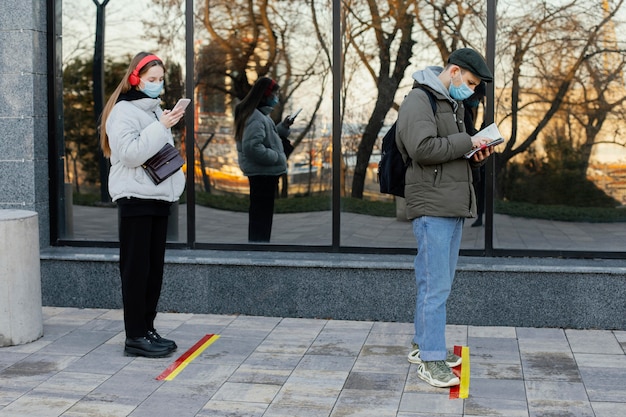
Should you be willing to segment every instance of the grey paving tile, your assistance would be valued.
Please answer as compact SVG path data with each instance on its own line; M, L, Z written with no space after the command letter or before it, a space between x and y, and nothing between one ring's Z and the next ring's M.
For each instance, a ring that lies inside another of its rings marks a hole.
M228 326L239 316L233 315L226 315L204 314L195 314L190 317L183 322L188 325L213 326L221 328Z
M331 407L335 403L348 376L348 372L330 371L308 371L296 370L285 383L274 400L275 403L282 405L296 405L308 407Z
M456 345L461 346L468 346L468 327L464 325L446 325L446 341L448 348L452 348Z
M471 374L471 378L495 379L522 380L524 375L523 374L521 362L515 363L499 363L489 359L475 358L470 355Z
M207 392L201 389L195 389L191 390L188 386L180 386L175 384L165 383L158 388L154 393L147 398L133 410L129 417L173 417L174 414L177 417L195 416L204 406L210 396L214 392Z
M555 381L525 381L528 402L534 401L538 402L543 401L551 401L555 400L562 401L580 401L587 402L587 393L582 382L578 383Z
M126 417L131 414L135 407L134 405L126 405L108 401L102 401L89 398L85 398L77 402L61 415L63 417L88 417L95 416L118 417Z
M30 353L26 353L14 352L7 349L0 348L0 373L4 369L22 360L27 357Z
M345 331L352 330L369 332L373 327L375 323L368 321L360 321L338 320L329 320L325 322L324 329L325 331L336 330Z
M128 357L123 354L123 344L111 344L105 343L79 358L67 366L66 371L77 372L84 372L96 374L111 375L122 369L132 361L134 357Z
M520 356L516 339L508 338L476 337L469 337L468 342L471 360L475 362L480 361L496 363L520 364Z
M301 360L301 356L297 355L285 354L254 352L240 365L228 380L230 382L237 382L258 383L278 385L282 385L292 373Z
M598 402L602 401L611 402L619 402L626 403L626 373L624 369L614 368L593 368L581 367L580 372L590 400Z
M87 397L95 401L108 401L121 404L127 406L137 406L163 384L163 381L157 381L156 377L169 365L161 359L155 360L151 362L143 358L137 358L126 367L110 377L104 382L92 391Z
M464 415L473 417L486 416L519 417L529 417L529 414L526 401L524 400L496 399L481 397L475 397L471 395L465 402Z
M564 338L552 338L548 339L538 338L534 339L522 338L518 338L519 351L523 354L548 354L550 353L557 354L561 353L566 354L571 354L571 350L568 341Z
M376 333L370 332L367 336L366 341L361 344L368 345L380 345L393 346L400 347L406 350L407 355L411 348L411 343L413 335L405 334L401 333L393 334L386 334Z
M34 388L33 393L41 395L47 395L51 393L58 394L69 394L76 395L81 397L86 395L108 379L108 375L62 371L52 376L48 379Z
M368 333L361 331L352 331L330 330L325 330L320 332L316 339L311 344L307 352L309 354L343 356L354 356L358 355L363 344L366 340Z
M18 362L6 368L0 372L0 379L3 387L20 386L26 384L30 384L34 387L61 371L65 369L73 362L79 359L79 356L50 355L38 354L33 354Z
M94 331L78 329L59 338L50 344L41 349L39 352L53 355L56 354L66 354L83 355L93 350L117 334L117 331L112 332L99 330L100 331Z
M406 413L413 412L418 412L428 416L445 415L463 415L464 400L449 400L449 390L445 389L439 389L437 393L421 393L405 392L401 399L398 411Z
M592 367L621 369L626 371L626 355L622 354L617 355L597 354L584 354L575 354L574 356L579 367L594 368Z
M228 382L241 383L246 383L265 384L282 386L289 377L291 373L291 370L269 369L254 369L248 368L241 366L228 380Z
M522 354L522 364L524 375L524 379L528 381L562 381L575 383L581 381L581 379L577 364L573 357L570 353L564 353L541 352L535 353Z
M217 340L201 353L201 355L194 360L201 363L232 364L240 364L247 359L258 346L259 339L249 339L224 336L220 336Z
M268 405L263 403L254 403L234 401L224 401L210 400L196 415L196 417L256 417L267 416L266 412Z
M589 403L570 401L567 402L563 401L557 401L543 400L541 401L529 401L528 405L530 417L560 416L577 417L595 417L594 413Z
M226 382L214 395L212 399L220 401L234 401L270 404L278 392L281 388L281 385L276 385L249 383L240 383Z
M365 345L361 351L354 366L354 371L379 372L385 372L403 374L407 374L410 364L406 358L407 352L407 348L398 346L389 346Z
M343 390L358 390L362 391L366 390L379 391L387 391L400 392L405 384L406 378L405 374L382 373L376 372L351 372L348 377L344 385Z
M424 413L402 412L398 412L396 417L461 417L464 415L462 414L440 414ZM474 417L476 416L471 416Z
M567 329L565 332L571 346L571 350L575 353L593 353L616 354L623 354L623 351L617 339L612 331L592 330L573 330Z
M60 320L65 323L71 323L77 326L81 326L81 323L85 323L101 316L109 311L108 309L88 308L70 308L58 308L54 313L49 315L47 319L50 323L53 323Z
M370 332L371 334L382 335L390 334L391 335L406 335L412 337L414 333L414 327L413 323L374 322L371 327Z
M517 327L516 331L518 339L543 339L547 340L551 339L556 340L564 340L565 338L564 332L562 329L544 328L537 328Z
M30 393L19 398L1 410L0 415L10 417L58 417L75 404L80 398L63 395L42 395Z
M89 321L78 328L82 331L102 331L112 333L119 333L124 331L124 325L123 320L118 320L102 319L102 316L97 318Z
M329 416L333 405L325 405L313 406L315 405L308 406L287 404L285 405L274 402L268 408L263 417L292 417L296 416L301 417L325 417Z
M619 343L622 348L623 352L626 353L626 331L614 331L614 334Z
M622 402L592 402L591 405L596 417L616 417L624 413L625 404Z
M525 385L523 380L491 379L486 379L470 377L469 394L472 398L504 399L516 401L526 401L526 392Z
M364 390L358 389L344 389L341 393L330 417L395 417L401 400L401 392L397 390L381 390L373 391L368 389Z
M7 406L19 398L32 390L31 384L14 384L11 386L6 385L8 384L2 383L5 381L0 380L0 415L3 415L2 411L3 407Z
M248 332L258 332L266 334L272 331L283 318L275 317L244 316L240 315L235 318L227 327L228 330L244 330Z
M498 327L496 326L492 327L486 326L482 327L474 326L468 326L468 337L485 338L507 338L516 339L517 335L516 331L514 327Z
M51 333L46 334L46 326L44 326L44 336L32 342L19 345L4 347L0 348L0 354L7 352L14 353L19 353L28 355L36 352L40 350L54 341L58 336L55 337L49 334ZM73 330L73 326L62 326L65 330L65 334Z
M172 379L165 382L169 385L183 386L190 390L197 391L201 391L205 393L214 392L226 382L237 368L237 365L222 364L224 365L214 364L204 364L193 361Z
M349 372L352 368L356 360L356 356L342 356L328 355L308 354L308 353L302 358L297 367L298 370L321 371L340 371Z

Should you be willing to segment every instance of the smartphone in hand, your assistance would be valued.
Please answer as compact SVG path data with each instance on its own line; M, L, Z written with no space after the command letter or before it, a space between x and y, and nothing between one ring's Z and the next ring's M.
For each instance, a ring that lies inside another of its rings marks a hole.
M293 123L293 122L298 115L302 110L302 108L300 108L294 113L287 116L289 123Z
M188 105L189 105L191 100L187 98L181 98L176 104L172 110L172 112L182 109L184 111Z

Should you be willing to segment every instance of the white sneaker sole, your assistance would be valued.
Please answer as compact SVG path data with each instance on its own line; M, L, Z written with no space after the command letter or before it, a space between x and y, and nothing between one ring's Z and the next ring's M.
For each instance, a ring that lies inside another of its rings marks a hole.
M456 376L447 382L436 380L431 377L430 374L422 373L419 368L417 372L418 377L432 386L439 388L453 387L454 386L460 385L460 380Z

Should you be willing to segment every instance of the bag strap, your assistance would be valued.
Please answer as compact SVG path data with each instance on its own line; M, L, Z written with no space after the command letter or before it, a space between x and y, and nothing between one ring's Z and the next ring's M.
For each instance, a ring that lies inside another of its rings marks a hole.
M426 93L429 99L433 113L433 115L436 115L436 110L437 106L436 104L436 100L432 92L429 90L421 86L416 86L418 87L414 87L420 89Z

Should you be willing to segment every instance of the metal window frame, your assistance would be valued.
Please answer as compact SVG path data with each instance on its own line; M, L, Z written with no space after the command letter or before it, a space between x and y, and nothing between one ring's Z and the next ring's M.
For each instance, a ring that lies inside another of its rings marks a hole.
M61 20L62 0L47 0L48 45L49 57L48 61L49 113L49 165L48 170L50 178L50 241L53 246L94 247L116 247L120 244L116 242L66 240L59 238L59 230L64 221L64 202L63 179L58 177L63 168L64 149L63 142L63 121L62 84L59 80L62 73L61 44ZM379 248L341 245L341 236L340 171L333 168L332 180L332 240L330 245L305 245L299 246L267 244L227 244L196 242L195 192L187 193L187 242L168 243L168 248L238 251L313 252L400 254L415 254L415 248ZM587 250L537 250L493 248L494 186L494 159L487 164L486 174L488 179L486 191L487 201L485 208L485 247L480 249L460 249L461 256L494 257L540 257L626 259L626 252L598 252ZM332 114L333 152L332 157L333 167L341 166L341 130L341 69L343 56L341 49L342 30L341 25L341 1L334 0L332 4L333 25L332 29L333 59L332 71L333 75L332 92L333 99ZM186 67L185 86L194 86L194 25L193 20L194 0L185 0L186 38L185 50L186 56ZM487 0L487 26L486 59L493 73L495 66L496 16L497 0ZM494 84L488 84L487 93L486 121L491 122L494 117ZM194 135L186 135L186 156L188 161L194 161ZM189 170L187 177L187 190L194 190L194 170ZM185 125L188 132L195 132L194 118L185 118Z

